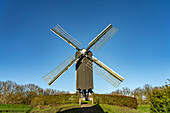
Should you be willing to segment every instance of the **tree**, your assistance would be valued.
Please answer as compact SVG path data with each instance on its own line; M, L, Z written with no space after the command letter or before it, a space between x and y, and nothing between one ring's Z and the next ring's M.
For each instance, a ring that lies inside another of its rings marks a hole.
M150 108L151 112L158 112L156 113L164 112L169 113L170 111L170 84L165 83L167 84L161 87L156 87L151 90L152 91L148 93L148 97L150 101ZM168 81L170 82L169 78Z
M151 92L152 88L149 84L145 84L143 90L144 92L143 93L145 98L144 100L145 102L143 103L148 104L149 104L149 101L148 94Z
M128 96L130 95L130 89L127 87L123 87L122 89L123 89L122 93L123 91L123 95Z
M61 94L69 93L70 92L61 91L50 89L43 90L43 89L38 86L34 84L19 85L14 82L10 81L2 82L0 80L0 104L27 104L27 105L31 103L31 101L34 97L46 95L50 95Z

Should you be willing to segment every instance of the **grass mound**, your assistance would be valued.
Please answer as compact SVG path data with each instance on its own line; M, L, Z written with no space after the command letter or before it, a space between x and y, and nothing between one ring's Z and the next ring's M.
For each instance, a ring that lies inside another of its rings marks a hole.
M131 108L137 109L138 105L137 103L137 99L133 97L118 95L114 95L100 94L93 94L94 103L97 104L105 104L112 105L123 106Z
M25 105L11 104L0 104L0 112L25 112L31 109L30 105Z
M41 112L46 113L77 113L89 111L93 111L93 113L149 113L149 109L148 108L150 107L146 106L144 108L142 105L142 109L140 109L138 110L126 107L117 106L113 105L103 104L94 104L92 107L82 108L77 104L65 104L67 105L53 106L49 105L43 106L41 106L41 108L36 107L32 110L31 111L30 113L43 113ZM140 106L139 108L141 108Z
M78 100L79 96L78 94L60 94L58 95L43 96L33 98L33 100L31 102L31 106L32 108L38 106L47 105L51 105L66 104L78 104Z
M55 112L62 113L80 113L81 109L82 110L78 104L71 104L55 105L40 105L31 109L32 108L28 105L18 105L4 104L0 104L0 112L12 112L29 113L57 113ZM93 113L105 113L103 112L112 113L149 113L149 106L147 105L139 105L138 110L126 107L122 107L113 105L103 104L95 104L91 107L87 109L91 109L95 112ZM87 108L83 108L84 110Z
M30 113L60 113L69 111L71 111L67 113L80 113L80 106L77 104L66 104L64 105L48 105L38 106L32 109Z

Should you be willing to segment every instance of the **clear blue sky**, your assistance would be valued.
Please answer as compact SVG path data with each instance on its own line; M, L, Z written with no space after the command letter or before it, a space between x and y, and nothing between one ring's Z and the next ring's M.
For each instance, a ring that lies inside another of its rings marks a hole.
M170 1L162 0L116 0L118 1L110 0L86 0L82 1L78 0L56 0L52 1L42 0L1 0L0 3L0 81L12 80L20 84L34 83L43 88L50 88L74 92L76 91L75 86L75 64L51 86L48 86L46 82L41 78L61 63L69 56L75 54L76 50L49 30L59 23L64 29L76 39L83 44L81 47L87 47L88 43L97 35L109 24L111 24L119 29L116 35L99 50L99 51L93 55L125 78L124 82L117 88L128 87L132 89L140 86L141 87L145 84L149 84L153 86L158 86L163 85L168 78L170 78ZM95 87L94 92L101 93L108 93L117 89L111 85L94 73L94 85Z

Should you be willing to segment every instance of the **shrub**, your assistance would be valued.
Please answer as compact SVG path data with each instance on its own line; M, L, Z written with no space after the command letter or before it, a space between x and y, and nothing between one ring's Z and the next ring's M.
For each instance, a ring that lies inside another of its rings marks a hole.
M136 98L127 96L117 95L113 95L99 94L93 94L94 103L97 104L95 103L100 104L104 104L115 105L128 107L132 108L137 109L137 102Z
M34 107L40 105L52 105L63 104L76 103L74 104L78 103L78 101L79 95L77 94L59 94L57 95L43 96L33 98L31 102L31 107Z
M155 112L159 113L160 112L164 112L169 113L170 111L170 88L169 84L165 84L167 85L160 87L156 87L152 89L152 90L148 95L150 102L150 108L151 112Z

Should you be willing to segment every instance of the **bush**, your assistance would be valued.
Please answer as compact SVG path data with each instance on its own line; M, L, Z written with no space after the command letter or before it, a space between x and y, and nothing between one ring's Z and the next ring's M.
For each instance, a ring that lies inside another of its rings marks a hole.
M163 112L170 113L170 88L168 84L164 85L166 86L158 87L156 87L152 89L152 90L148 95L150 102L150 108L151 112L158 112L156 113Z
M39 105L51 105L64 104L68 104L73 103L77 104L78 103L79 95L77 94L59 94L57 95L43 96L33 98L31 102L31 107L35 107Z
M132 108L137 109L137 102L136 98L127 96L117 95L113 95L99 94L93 94L94 103L97 104L104 104L115 105L128 107Z

